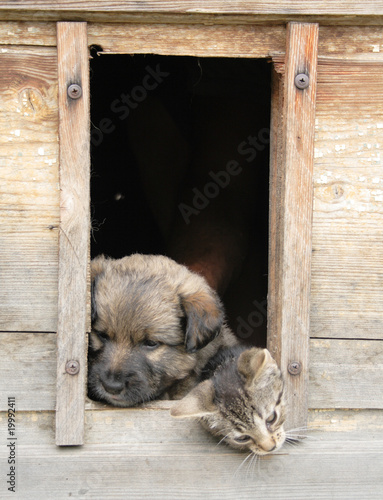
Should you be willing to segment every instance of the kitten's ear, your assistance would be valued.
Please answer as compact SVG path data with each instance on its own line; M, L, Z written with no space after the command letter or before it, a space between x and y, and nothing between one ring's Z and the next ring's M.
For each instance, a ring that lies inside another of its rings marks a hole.
M206 380L197 386L182 399L171 409L170 413L173 417L180 418L197 418L209 415L214 413L218 410L214 402L214 397L215 395L214 386L211 380Z
M259 378L261 374L265 371L268 366L272 365L276 365L276 361L272 358L270 352L266 349L252 348L242 352L239 357L238 362L238 371L245 377L247 385L251 385L255 379Z
M185 344L187 353L192 353L204 347L213 340L219 333L222 327L224 319L224 315L223 308L217 294L212 290L200 290L193 293L180 293L182 307L185 313L186 321Z

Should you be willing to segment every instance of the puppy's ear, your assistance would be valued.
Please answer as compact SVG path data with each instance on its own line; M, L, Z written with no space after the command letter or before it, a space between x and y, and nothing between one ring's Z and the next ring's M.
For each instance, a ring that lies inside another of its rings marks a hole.
M102 254L91 261L91 318L92 324L96 320L97 316L97 308L95 298L95 290L98 276L103 272L105 265L106 259Z
M194 293L185 295L181 295L181 304L185 313L186 321L185 344L187 353L193 353L204 347L210 342L219 334L223 324L224 318L223 308L217 295L213 290L201 290Z
M171 416L178 418L199 418L216 412L217 408L214 403L215 390L211 380L206 380L198 385L191 391L172 408L170 412Z

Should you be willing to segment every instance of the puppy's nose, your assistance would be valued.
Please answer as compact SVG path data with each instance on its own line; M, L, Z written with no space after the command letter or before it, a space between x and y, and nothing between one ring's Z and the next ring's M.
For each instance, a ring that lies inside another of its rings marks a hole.
M106 391L111 394L115 395L120 394L124 387L123 377L119 374L111 373L109 374L103 374L100 378L102 384Z

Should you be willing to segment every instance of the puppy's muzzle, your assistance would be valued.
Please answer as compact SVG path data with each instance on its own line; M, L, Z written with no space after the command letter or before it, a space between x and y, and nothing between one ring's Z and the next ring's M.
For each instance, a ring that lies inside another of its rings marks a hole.
M116 373L110 371L100 374L100 381L106 392L112 395L119 395L128 384L129 374L124 376L120 373Z

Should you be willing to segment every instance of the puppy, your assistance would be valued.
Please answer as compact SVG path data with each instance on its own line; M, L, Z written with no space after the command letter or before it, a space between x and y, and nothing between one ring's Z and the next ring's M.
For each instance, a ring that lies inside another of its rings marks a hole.
M196 384L202 368L221 346L234 346L238 342L224 322L224 314L218 295L211 289L203 278L164 256L134 254L124 258L116 260L100 256L93 260L91 265L92 283L92 327L89 346L88 394L91 399L102 401L116 406L127 407L158 398L180 399Z

